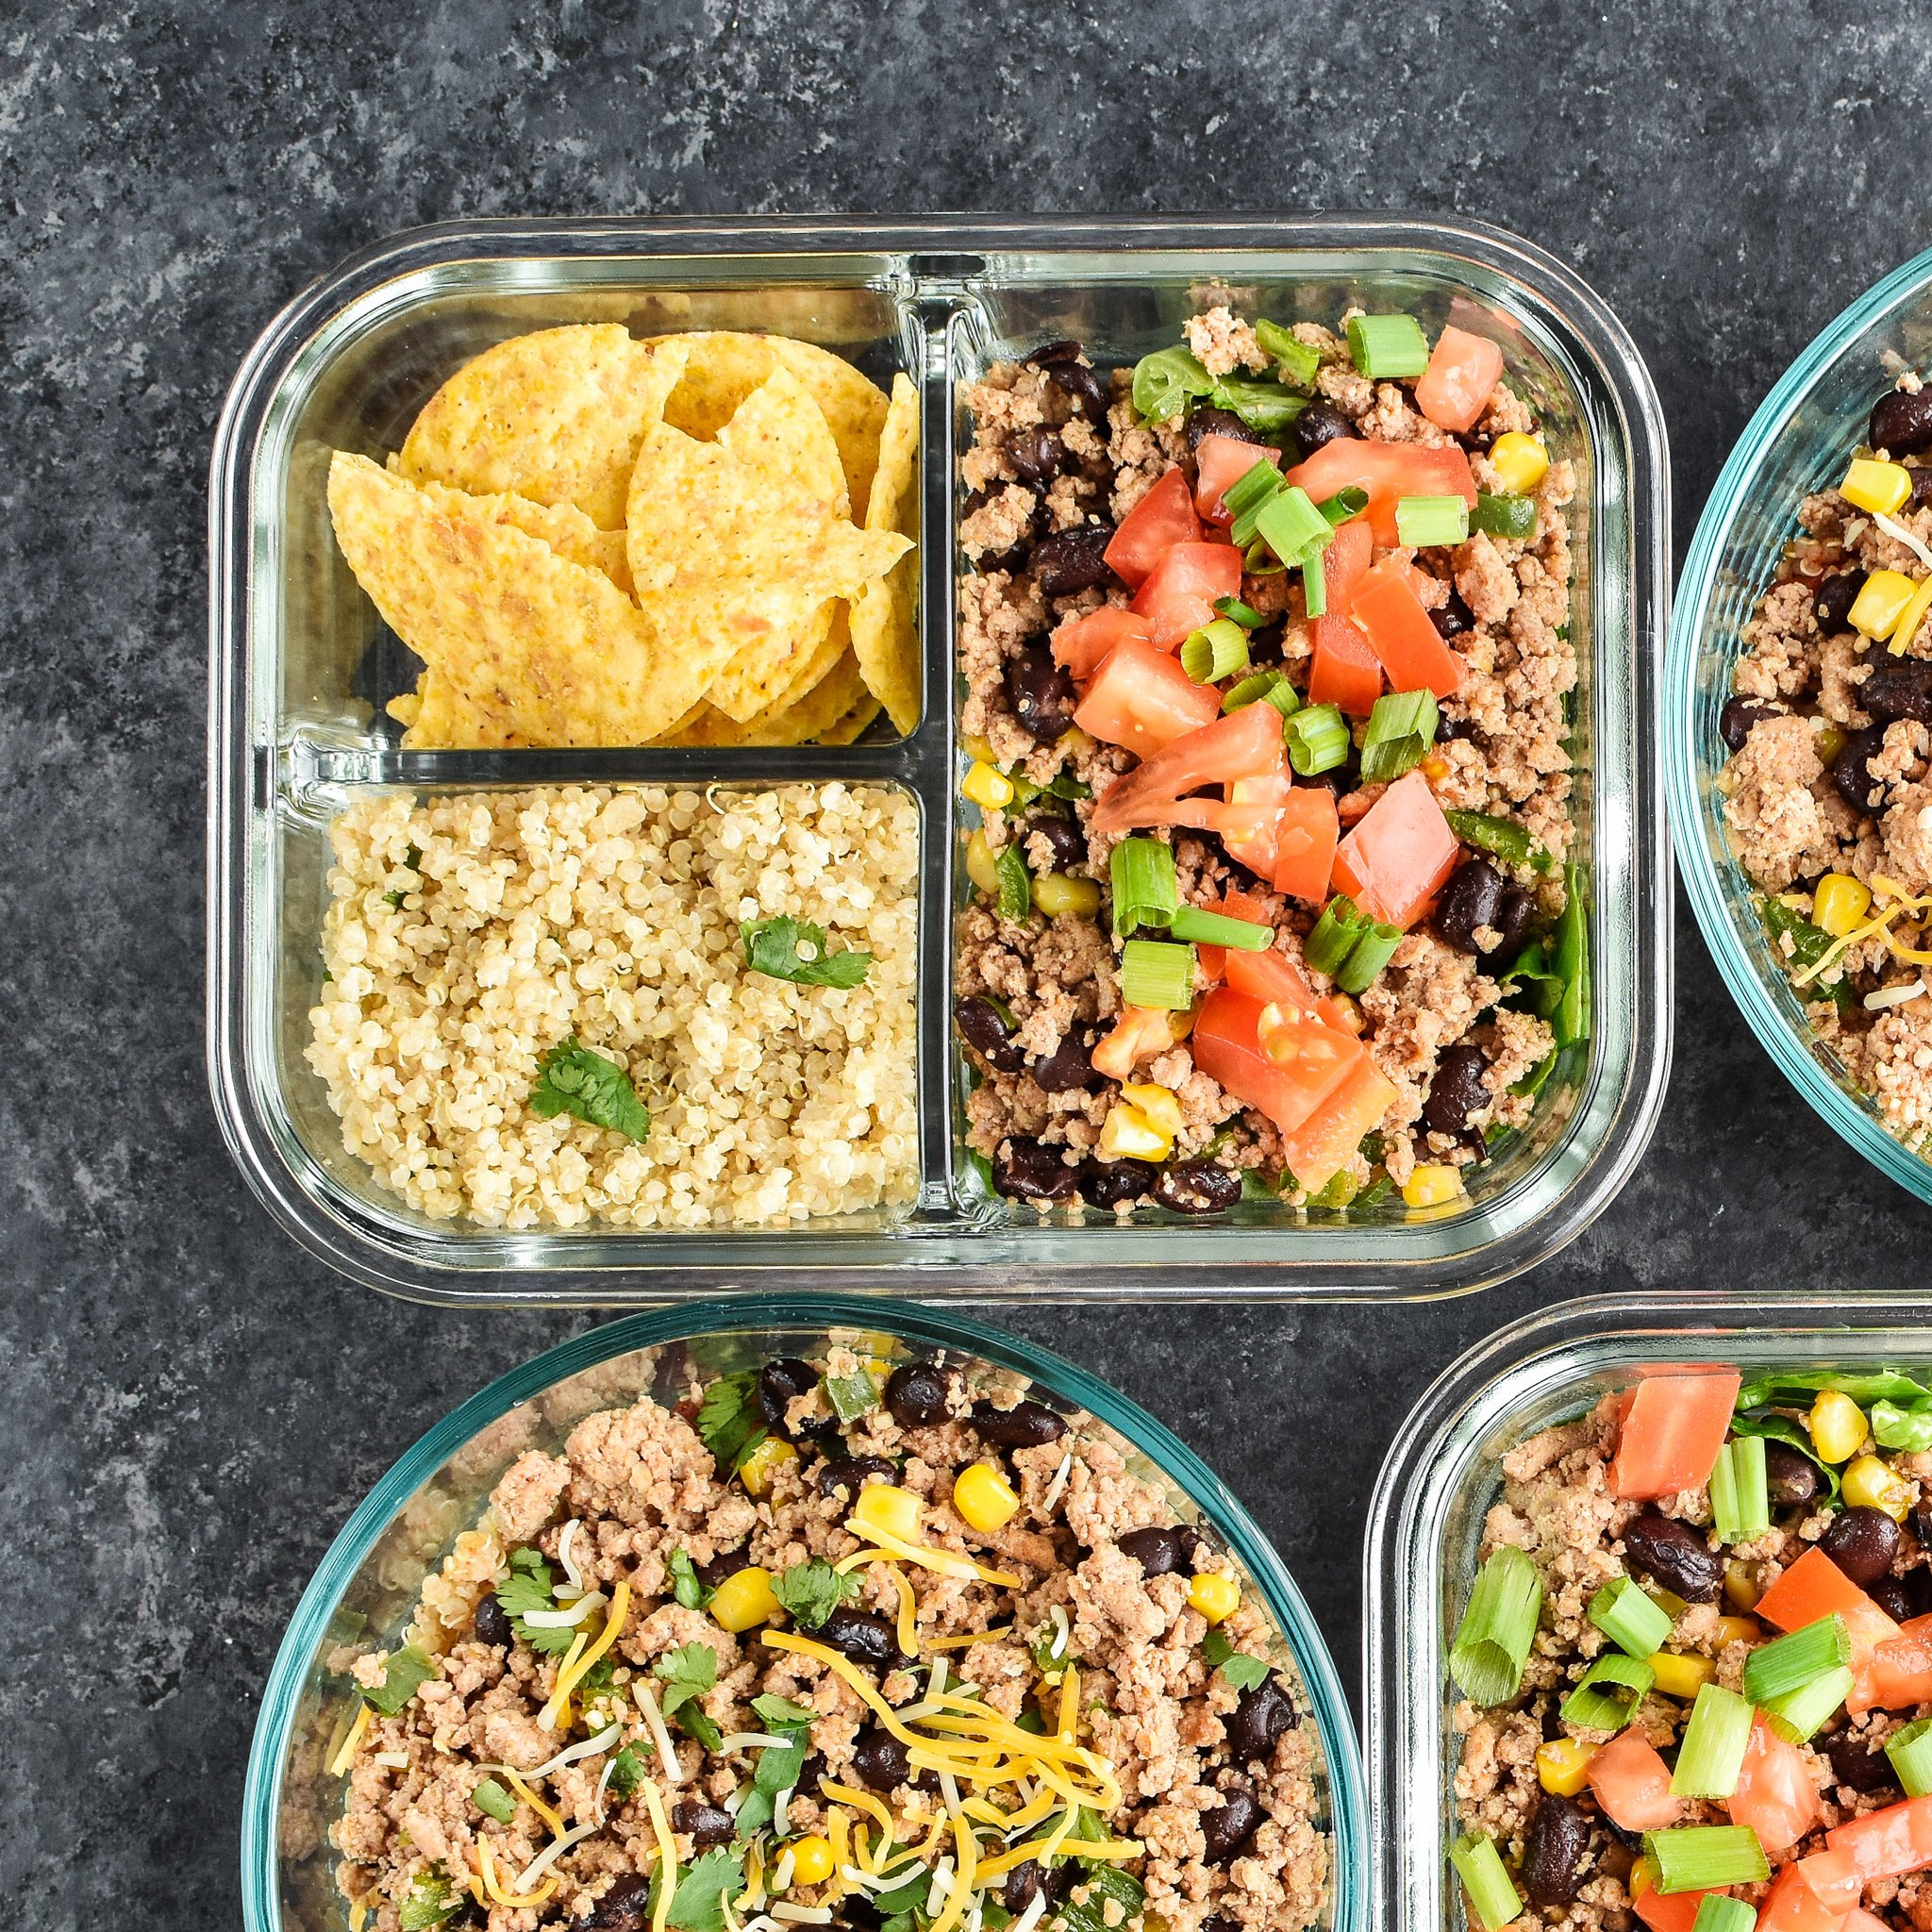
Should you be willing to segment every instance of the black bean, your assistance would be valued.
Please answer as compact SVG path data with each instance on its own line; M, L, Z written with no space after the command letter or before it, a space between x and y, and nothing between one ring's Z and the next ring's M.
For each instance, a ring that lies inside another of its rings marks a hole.
M1910 472L1912 478L1912 491L1908 505L1910 508L1917 509L1932 503L1932 462L1913 467Z
M1356 425L1342 411L1325 400L1317 399L1310 402L1297 418L1293 426L1294 439L1302 456L1307 459L1332 441L1357 436Z
M1897 1776L1887 1756L1870 1734L1845 1730L1827 1740L1823 1747L1840 1784L1861 1793L1896 1786Z
M1916 1616L1914 1594L1904 1578L1888 1574L1866 1586L1866 1592L1876 1605L1896 1623L1903 1624Z
M904 1427L928 1426L944 1422L949 1414L948 1403L953 1380L951 1373L934 1361L921 1360L902 1363L892 1371L884 1389L884 1402L891 1415Z
M1227 1863L1253 1835L1262 1819L1261 1807L1250 1792L1237 1789L1224 1793L1222 1807L1200 1814L1200 1823L1206 1845L1206 1861L1212 1864Z
M1249 426L1234 412L1205 404L1198 404L1188 412L1184 426L1191 450L1197 450L1201 441L1209 433L1257 444L1267 449L1273 448L1259 433Z
M1868 441L1874 450L1882 450L1894 460L1904 456L1932 450L1932 389L1923 389L1913 394L1894 389L1886 392L1874 407L1868 428Z
M1082 344L1075 339L1057 339L1039 346L1022 358L1024 363L1044 369L1062 362L1077 361L1083 353Z
M648 1875L628 1873L616 1878L599 1900L590 1915L575 1922L575 1932L640 1932L650 1924L649 1898L651 1884Z
M1932 1507L1923 1507L1912 1509L1910 1516L1910 1526L1916 1541L1923 1551L1932 1554Z
M1862 816L1874 812L1873 794L1881 788L1869 771L1870 760L1881 748L1884 731L1881 725L1848 733L1832 767L1832 784L1845 803Z
M1047 366L1048 379L1072 401L1077 411L1096 425L1105 424L1110 402L1108 384L1093 368L1082 362L1068 359L1057 361Z
M1506 890L1498 914L1492 924L1499 937L1494 944L1478 952L1484 962L1512 958L1525 940L1538 913L1535 894L1527 889L1512 886Z
M1245 1765L1269 1758L1278 1739L1298 1722L1292 1703L1272 1675L1257 1686L1242 1691L1236 1709L1224 1720L1231 1757L1237 1764Z
M988 998L974 995L958 998L954 1007L955 1024L967 1044L976 1051L995 1072L1017 1073L1024 1066L1024 1055L998 1010Z
M1474 614L1460 594L1452 590L1446 602L1430 612L1431 623L1440 636L1446 641L1464 634L1475 627Z
M671 1821L675 1830L691 1835L700 1848L728 1843L734 1835L735 1822L731 1814L719 1807L692 1799L679 1799L672 1808Z
M1923 724L1932 722L1932 663L1922 659L1891 658L1888 652L1877 658L1864 683L1856 689L1855 701L1881 724L1907 718Z
M1065 872L1087 861L1089 850L1087 839L1074 823L1065 816L1049 812L1034 815L1026 822L1026 838L1037 835L1044 839L1051 851L1054 871Z
M1503 874L1488 860L1475 856L1464 861L1454 874L1438 901L1432 920L1437 932L1444 942L1461 951L1474 953L1479 949L1474 936L1477 929L1496 926L1507 884Z
M1734 696L1726 702L1720 715L1720 735L1728 750L1735 753L1742 750L1751 731L1758 723L1783 714L1780 708L1742 696Z
M1209 1914L1202 1921L1200 1932L1240 1932L1240 1928L1235 1921L1222 1914Z
M797 1358L781 1358L769 1363L760 1373L758 1383L758 1395L760 1412L769 1427L788 1439L797 1433L788 1428L785 1419L788 1407L792 1400L809 1393L818 1385L819 1374L811 1365Z
M1067 1431L1065 1419L1038 1402L1024 1401L1005 1410L984 1401L974 1404L969 1424L983 1441L1004 1449L1035 1446L1058 1440Z
M884 1617L842 1606L832 1612L812 1635L853 1661L882 1671L896 1667L903 1660L892 1626Z
M880 1476L890 1481L895 1474L892 1464L880 1457L841 1456L827 1461L818 1473L815 1485L821 1496L831 1497L843 1489L848 1499L856 1499L868 1476Z
M1056 661L1049 645L1043 641L1031 643L1007 663L1005 688L1008 704L1021 726L1040 743L1052 743L1063 735L1071 724L1078 698L1070 670Z
M1423 1120L1430 1131L1460 1138L1468 1130L1473 1116L1490 1107L1493 1098L1481 1077L1490 1063L1480 1048L1470 1042L1459 1042L1441 1052L1423 1108Z
M862 1782L874 1791L891 1791L908 1781L911 1773L908 1746L880 1726L873 1725L861 1732L854 1745L853 1765Z
M1104 554L1115 532L1111 525L1091 523L1042 538L1032 549L1031 563L1036 583L1044 598L1067 597L1108 583L1112 575Z
M1098 1077L1092 1067L1089 1049L1074 1032L1068 1032L1051 1053L1035 1061L1030 1070L1035 1082L1046 1092L1062 1092L1091 1090Z
M1210 1159L1192 1159L1162 1167L1153 1191L1157 1204L1170 1210L1190 1215L1202 1215L1222 1212L1241 1199L1241 1186L1240 1173Z
M1768 1495L1773 1507L1787 1508L1807 1507L1816 1499L1820 1490L1819 1473L1814 1463L1794 1448L1774 1440L1766 1440L1764 1449Z
M1080 1874L1080 1868L1074 1861L1062 1861L1044 1871L1037 1860L1027 1859L1008 1874L1002 1892L1002 1903L1009 1912L1020 1913L1042 1889L1051 1907L1063 1904Z
M1111 1161L1090 1159L1081 1167L1079 1190L1084 1198L1097 1207L1111 1208L1125 1202L1137 1201L1151 1192L1159 1169L1148 1164L1129 1159Z
M473 1616L473 1633L476 1640L495 1649L507 1649L514 1640L514 1633L508 1617L503 1609L495 1594L491 1592L484 1596L478 1603Z
M1899 1524L1884 1511L1868 1506L1853 1506L1840 1511L1820 1540L1819 1547L1851 1581L1864 1588L1889 1573L1900 1541Z
M1632 1569L1648 1576L1689 1603L1715 1602L1721 1591L1724 1564L1709 1549L1702 1535L1681 1523L1652 1509L1643 1510L1624 1531L1626 1559Z
M1544 1907L1563 1906L1575 1898L1580 1877L1578 1867L1591 1840L1591 1817L1574 1802L1555 1793L1544 1793L1539 1804L1528 1831L1523 1868L1524 1888L1531 1903Z
M702 1584L708 1589L714 1590L730 1576L748 1567L750 1559L748 1547L742 1546L736 1549L719 1554L708 1562L695 1565L695 1574Z
M1179 1529L1172 1526L1150 1525L1123 1534L1118 1540L1118 1548L1140 1563L1145 1576L1151 1578L1175 1572L1185 1560Z
M1014 1136L1004 1142L993 1163L993 1183L998 1191L1009 1197L1036 1200L1060 1199L1076 1191L1079 1170L1063 1162L1060 1149L1030 1137Z
M1015 432L1008 440L1006 450L1015 471L1027 483L1037 485L1048 484L1058 473L1065 452L1060 437L1045 425Z
M1821 630L1828 634L1848 629L1850 609L1866 579L1867 573L1861 568L1853 567L1826 577L1820 583L1814 598L1814 615Z

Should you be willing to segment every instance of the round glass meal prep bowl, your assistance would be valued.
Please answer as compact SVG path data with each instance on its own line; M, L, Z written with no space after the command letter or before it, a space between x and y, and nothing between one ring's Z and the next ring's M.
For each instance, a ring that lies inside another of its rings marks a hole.
M1693 911L1730 991L1763 1045L1807 1103L1853 1147L1922 1199L1932 1200L1932 1165L1891 1136L1813 1033L1767 938L1753 901L1753 886L1731 850L1715 786L1727 756L1717 727L1749 614L1771 581L1804 495L1837 482L1878 394L1891 377L1890 355L1923 373L1932 366L1932 249L1885 278L1834 320L1788 371L1757 410L1727 460L1701 518L1678 584L1664 679L1662 730L1668 802L1676 851Z
M302 1597L271 1671L251 1750L244 1799L241 1870L248 1932L334 1932L347 1924L326 1831L341 1811L347 1778L326 1774L350 1718L349 1680L325 1671L323 1657L338 1644L396 1630L457 1533L474 1523L497 1477L527 1447L556 1447L577 1420L647 1391L668 1344L687 1342L702 1374L724 1374L779 1356L818 1354L836 1332L890 1359L942 1348L968 1357L968 1374L1001 1379L1017 1374L1088 1412L1115 1436L1142 1478L1158 1475L1182 1519L1199 1522L1221 1541L1274 1619L1283 1640L1274 1660L1295 1680L1295 1706L1318 1730L1317 1808L1332 1851L1321 1932L1358 1932L1366 1924L1367 1859L1364 1798L1355 1729L1326 1646L1294 1582L1249 1514L1205 1464L1157 1421L1104 1383L1050 1353L962 1319L866 1296L782 1294L728 1298L631 1317L567 1341L491 1383L428 1431L381 1478L337 1536Z

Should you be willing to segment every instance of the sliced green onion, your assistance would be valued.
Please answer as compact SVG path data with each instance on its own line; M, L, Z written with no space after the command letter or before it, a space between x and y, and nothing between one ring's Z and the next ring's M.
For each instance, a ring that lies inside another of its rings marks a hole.
M1146 421L1162 422L1181 413L1191 396L1206 395L1215 387L1215 379L1190 351L1178 345L1154 352L1137 362L1133 375L1131 396L1134 410Z
M1347 341L1357 371L1374 380L1420 376L1427 367L1430 348L1420 324L1413 315L1402 314L1353 315L1347 325Z
M1218 616L1231 620L1249 631L1260 627L1267 622L1262 614L1235 596L1226 596L1214 600L1212 607Z
M1754 1703L1765 1704L1806 1687L1851 1661L1848 1631L1842 1615L1833 1613L1751 1650L1745 1660L1742 1677L1742 1693Z
M1495 537L1524 541L1534 535L1537 522L1536 503L1532 497L1513 494L1493 494L1478 491L1476 502L1469 516L1470 528Z
M1256 379L1229 376L1219 379L1206 399L1209 404L1236 414L1247 426L1265 435L1277 435L1289 429L1307 408L1309 399L1271 379Z
M1690 1932L1752 1932L1757 1917L1754 1907L1744 1901L1721 1892L1711 1891L1701 1898Z
M1886 1741L1885 1752L1907 1798L1918 1798L1932 1794L1932 1719L1922 1718L1903 1726Z
M1342 967L1361 934L1362 917L1351 896L1340 893L1329 901L1304 942L1304 958L1310 967L1332 977Z
M1562 1722L1588 1728L1616 1731L1625 1726L1655 1683L1655 1671L1646 1661L1616 1653L1605 1653L1592 1662L1558 1709Z
M1270 497L1255 517L1255 532L1285 566L1295 567L1333 540L1334 529L1300 486L1286 486Z
M1761 1700L1760 1707L1774 1730L1792 1743L1805 1744L1834 1716L1849 1695L1855 1684L1855 1674L1848 1665L1829 1671L1797 1690Z
M1341 491L1319 503L1317 508L1331 525L1339 525L1365 510L1368 504L1368 492L1359 486L1346 486Z
M1109 853L1109 878L1111 889L1114 936L1124 939L1141 925L1166 927L1180 905L1173 850L1167 843L1149 838L1137 837L1121 840Z
M997 884L996 908L999 918L1017 922L1024 920L1032 908L1031 877L1017 843L1009 842L1000 853L995 862L995 873Z
M1311 620L1326 614L1324 558L1320 551L1303 561L1301 568L1304 587L1305 615Z
M1351 742L1350 734L1338 707L1331 705L1307 707L1288 717L1285 729L1289 758L1294 773L1304 777L1311 777L1345 763Z
M1451 1677L1474 1704L1488 1707L1515 1696L1536 1630L1542 1595L1542 1583L1529 1556L1512 1544L1494 1550L1479 1571L1448 1657Z
M1258 458L1223 495L1223 508L1231 519L1230 541L1243 549L1255 541L1257 521L1261 510L1283 488L1281 473L1277 463Z
M1561 1049L1589 1039L1591 1031L1591 965L1585 921L1582 868L1574 862L1564 865L1566 901L1553 938L1551 957L1553 968L1562 981L1562 993L1551 1021L1555 1043Z
M1256 673L1237 683L1224 695L1222 708L1224 714L1242 708L1253 702L1265 701L1274 706L1284 718L1291 717L1301 708L1301 699L1285 675L1278 670L1267 670Z
M1376 922L1369 922L1342 967L1333 977L1340 991L1357 996L1370 987L1385 968L1404 935L1399 927Z
M1433 744L1441 718L1435 693L1425 689L1377 697L1368 721L1360 753L1363 782L1392 781L1421 763Z
M1486 1834L1472 1834L1457 1838L1451 1845L1450 1859L1467 1892L1472 1911L1486 1932L1499 1932L1518 1916L1523 1903L1492 1840Z
M1661 1607L1653 1602L1632 1576L1620 1576L1595 1593L1588 1607L1587 1617L1628 1656L1647 1659L1657 1652L1670 1634L1674 1622Z
M1191 907L1182 907L1174 914L1169 929L1174 941L1258 952L1272 948L1275 935L1273 927Z
M1284 567L1265 543L1257 539L1246 542L1243 552L1242 575L1252 576L1265 576L1284 575Z
M1556 861L1548 852L1520 823L1490 814L1464 810L1448 810L1443 814L1458 840L1512 865L1526 865L1541 874L1550 873Z
M1708 1484L1715 1526L1721 1541L1732 1544L1748 1542L1769 1532L1771 1522L1764 1444L1762 1438L1745 1437L1727 1441L1720 1452Z
M1752 1729L1753 1707L1747 1699L1711 1681L1700 1688L1682 1739L1670 1790L1674 1796L1727 1800L1736 1790Z
M1469 505L1460 495L1417 495L1399 498L1396 508L1396 525L1399 542L1412 549L1460 544L1469 535Z
M1643 1834L1644 1855L1652 1860L1657 1873L1656 1889L1660 1895L1764 1882L1769 1876L1768 1859L1755 1829L1741 1825L1676 1826Z
M493 1777L485 1776L472 1791L471 1802L488 1816L504 1824L512 1824L516 1808L516 1802L508 1790Z
M1313 381L1320 366L1320 354L1314 347L1299 341L1285 327L1267 319L1260 319L1254 325L1257 342L1264 353L1274 358L1281 372L1283 380L1305 387Z
M1221 618L1189 634L1181 645L1179 656L1183 671L1197 684L1214 684L1248 667L1247 632L1239 623L1227 618Z
M1124 943L1120 990L1125 1004L1141 1008L1179 1011L1191 1006L1196 955L1191 945L1135 940Z

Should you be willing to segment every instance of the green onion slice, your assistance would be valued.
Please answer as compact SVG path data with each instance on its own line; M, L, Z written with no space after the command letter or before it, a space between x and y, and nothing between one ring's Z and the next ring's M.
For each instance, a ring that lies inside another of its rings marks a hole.
M1644 1834L1643 1846L1657 1872L1656 1890L1661 1895L1764 1882L1769 1876L1769 1863L1756 1831L1743 1825L1677 1826Z
M1744 1695L1754 1703L1762 1705L1805 1688L1851 1661L1848 1631L1842 1615L1834 1613L1750 1650L1745 1661L1741 1681Z
M1848 1664L1827 1672L1798 1689L1761 1700L1760 1707L1773 1729L1793 1744L1807 1743L1836 1713L1853 1690L1856 1676Z
M1304 958L1310 968L1332 976L1341 970L1360 936L1366 923L1351 896L1340 893L1329 901L1304 942Z
M1403 937L1400 927L1376 922L1369 922L1343 966L1333 977L1340 990L1352 995L1358 995L1370 987L1385 968Z
M1451 1845L1450 1859L1466 1890L1473 1912L1486 1932L1499 1932L1516 1918L1523 1903L1494 1843L1487 1834L1472 1834L1457 1838Z
M1655 1683L1655 1670L1645 1661L1617 1653L1605 1653L1592 1662L1558 1709L1562 1722L1594 1729L1616 1731L1626 1725Z
M1417 495L1399 498L1396 508L1397 537L1402 545L1417 549L1460 544L1469 535L1469 506L1461 495Z
M1441 716L1434 693L1424 689L1384 695L1375 700L1369 718L1362 745L1361 770L1364 782L1392 781L1421 763L1434 742Z
M1308 399L1274 380L1226 376L1217 381L1206 399L1208 403L1234 413L1249 427L1265 435L1277 435L1289 429L1307 408Z
M493 1777L486 1776L473 1789L470 1801L488 1816L504 1824L513 1823L517 1803L508 1790Z
M1591 1036L1591 963L1585 921L1583 871L1579 865L1568 862L1564 868L1566 900L1554 935L1551 958L1554 970L1563 982L1563 991L1551 1023L1556 1044L1559 1049L1579 1043Z
M1539 874L1548 874L1556 864L1552 856L1523 825L1512 820L1485 813L1463 810L1448 810L1443 814L1459 841L1514 866L1526 865Z
M1508 1544L1493 1552L1481 1567L1450 1651L1449 1670L1456 1683L1474 1703L1488 1707L1515 1696L1535 1633L1542 1594L1542 1583L1529 1557L1522 1549Z
M1189 634L1180 647L1179 658L1182 668L1196 684L1214 684L1248 667L1247 631L1232 619L1222 617Z
M1701 1898L1690 1932L1752 1932L1757 1916L1753 1907L1744 1901L1721 1892L1711 1891Z
M1236 597L1226 596L1214 600L1212 607L1218 616L1231 620L1246 629L1252 630L1262 626L1267 621L1261 613Z
M1191 396L1207 395L1215 386L1215 379L1190 351L1178 345L1154 352L1136 364L1132 383L1131 398L1134 410L1145 420L1161 423L1182 412Z
M1302 562L1301 569L1304 588L1305 614L1310 620L1326 615L1326 606L1324 561L1322 553L1318 552Z
M1257 539L1247 542L1243 552L1242 575L1250 576L1265 576L1284 575L1284 567L1265 543Z
M1275 360L1283 380L1305 388L1314 380L1320 365L1319 352L1313 347L1299 341L1285 327L1265 318L1255 323L1255 334L1261 350Z
M997 887L996 908L999 918L1017 922L1024 920L1031 908L1032 899L1030 874L1017 844L1010 842L1000 853L995 862Z
M1278 670L1267 670L1252 674L1232 686L1223 698L1222 709L1225 715L1255 702L1265 701L1274 706L1284 718L1291 717L1301 708L1301 699L1285 675Z
M1339 525L1365 510L1368 504L1368 492L1359 486L1346 486L1341 491L1319 503L1316 508L1331 525Z
M1727 1800L1737 1789L1754 1717L1750 1701L1712 1681L1700 1687L1681 1744L1671 1786L1674 1796Z
M1224 946L1244 951L1261 952L1272 948L1275 935L1273 927L1194 908L1182 906L1173 916L1169 928L1172 938L1178 941Z
M1885 1751L1907 1798L1918 1798L1932 1794L1932 1719L1922 1718L1904 1726L1886 1740Z
M1595 1593L1588 1607L1587 1617L1628 1656L1647 1659L1657 1652L1669 1636L1674 1624L1668 1614L1655 1603L1631 1576L1620 1576Z
M1294 773L1304 777L1311 777L1345 763L1351 741L1349 731L1337 705L1324 705L1306 708L1288 718L1285 728L1289 758Z
M1109 853L1109 879L1111 887L1113 929L1116 937L1126 938L1141 925L1165 928L1180 905L1173 850L1167 843L1149 838L1136 837L1121 840Z
M1286 567L1295 568L1333 541L1334 529L1300 486L1284 486L1263 505L1254 519L1255 533Z
M1347 339L1351 357L1358 373L1375 380L1415 377L1425 372L1430 349L1419 321L1412 314L1354 315L1347 324Z
M1769 1532L1771 1520L1764 1443L1762 1438L1747 1437L1731 1440L1721 1449L1710 1478L1709 1491L1716 1530L1722 1541L1732 1544L1748 1542Z
M1255 541L1257 521L1261 510L1283 489L1281 473L1277 463L1263 458L1257 460L1223 493L1223 508L1231 519L1230 541L1244 549Z
M1191 1005L1195 970L1195 955L1192 945L1133 939L1124 943L1120 987L1125 1004L1147 1008L1185 1010Z
M1469 528L1495 537L1522 541L1534 536L1538 521L1534 498L1513 494L1493 494L1478 491L1476 503L1469 515Z

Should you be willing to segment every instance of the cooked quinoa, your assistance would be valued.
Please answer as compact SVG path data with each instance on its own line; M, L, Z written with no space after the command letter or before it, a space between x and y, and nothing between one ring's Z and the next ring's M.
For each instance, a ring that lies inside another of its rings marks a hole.
M689 1932L775 1932L788 1924L949 1932L954 1925L1095 1932L1297 1932L1319 1922L1329 1879L1318 1748L1299 1682L1271 1620L1206 1534L1177 1518L1167 1489L1105 1426L1008 1374L953 1363L861 1357L856 1338L811 1363L786 1357L722 1378L696 1372L680 1350L658 1361L652 1393L578 1421L558 1449L524 1445L424 1589L411 1622L381 1649L347 1644L327 1658L359 1698L329 1750L348 1777L346 1807L331 1828L340 1886L362 1932L409 1932L438 1914L499 1932L569 1926L642 1932L665 1836L675 1858L671 1923ZM979 1878L947 1901L969 1856Z
M917 808L896 788L830 783L739 791L577 787L364 800L335 820L323 947L326 974L306 1058L325 1083L349 1152L424 1215L511 1229L604 1223L639 1227L769 1226L909 1201L917 1186L914 1009ZM623 1066L653 1119L641 1142L565 1114L541 1119L527 1105L544 1056L570 1039ZM864 981L851 988L803 985L748 970L740 923L786 916L825 928L830 948L872 953Z

